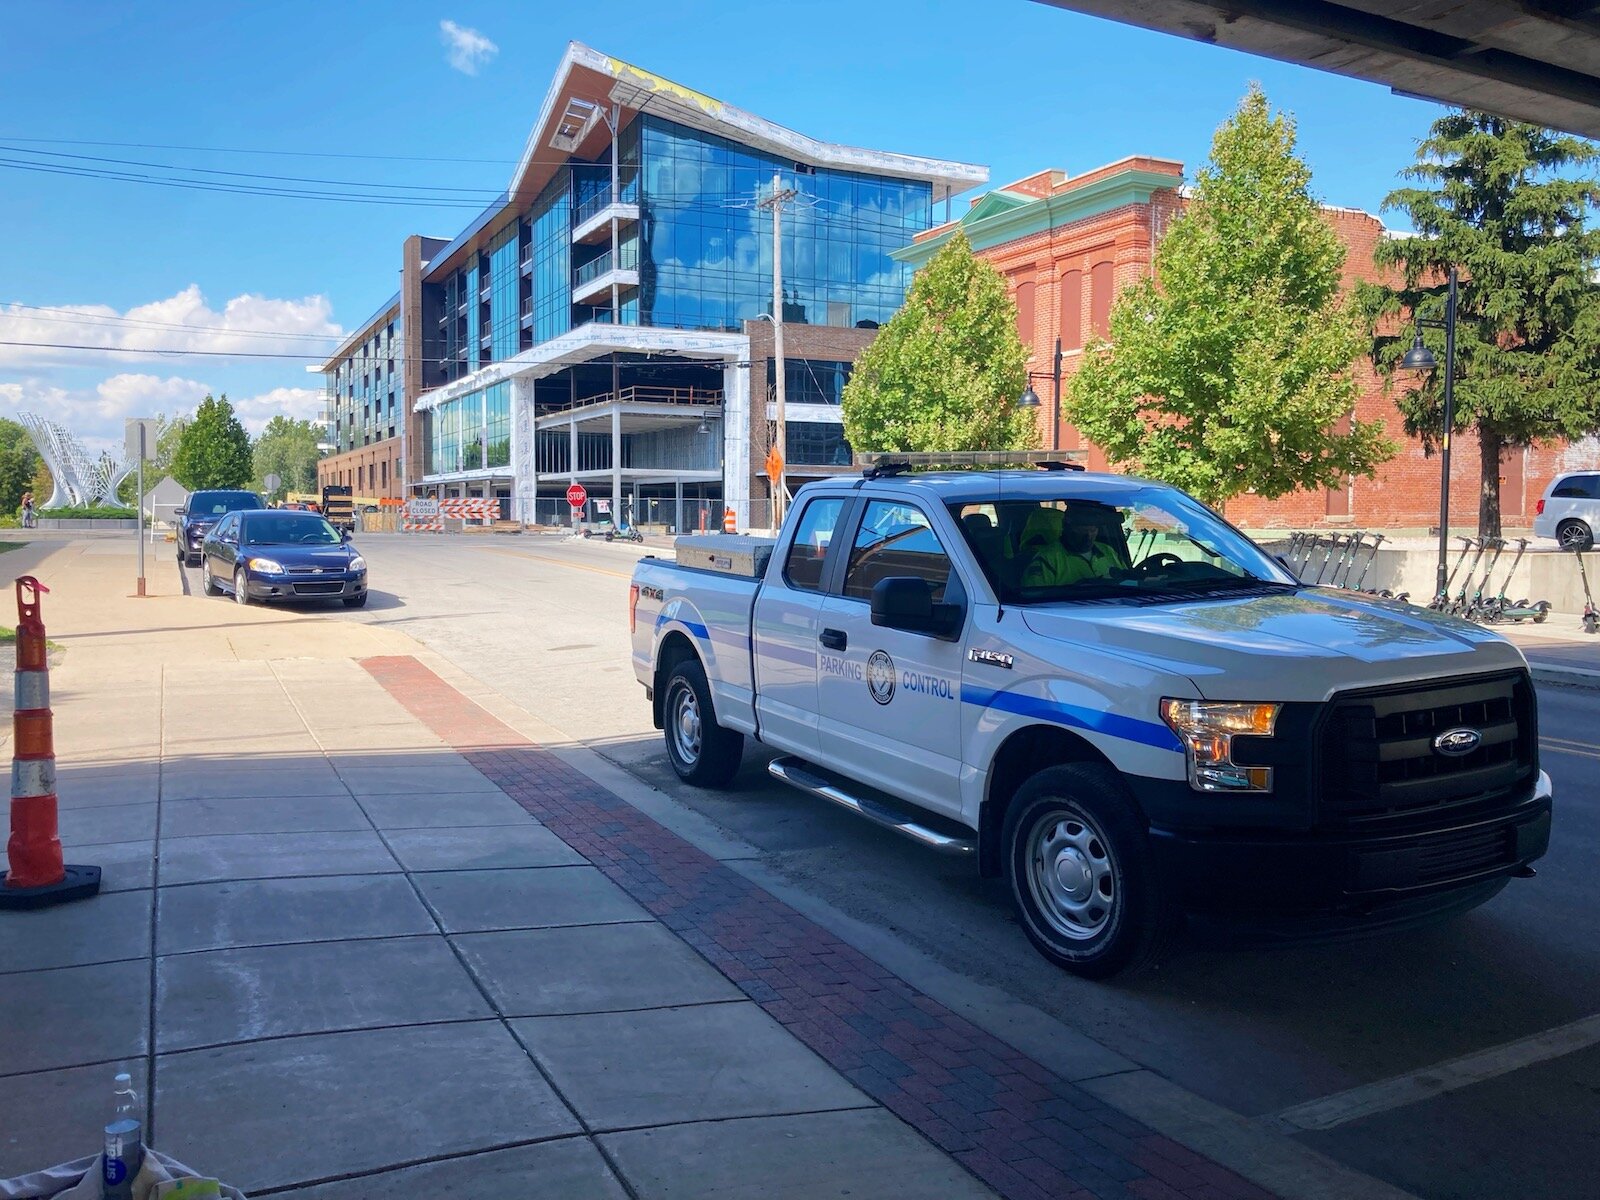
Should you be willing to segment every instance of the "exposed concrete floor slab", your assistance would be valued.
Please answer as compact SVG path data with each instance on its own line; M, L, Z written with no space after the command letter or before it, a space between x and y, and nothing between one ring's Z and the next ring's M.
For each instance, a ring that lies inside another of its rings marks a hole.
M7 913L0 931L0 973L37 970L145 957L149 951L153 894L150 889L100 894L63 905Z
M891 1113L877 1109L684 1124L604 1135L600 1140L640 1200L809 1200L825 1196L859 1196L882 1200L978 1200L993 1194Z
M387 832L385 837L394 855L407 870L416 872L476 869L585 865L585 860L530 817L523 827L481 827L458 829L412 829Z
M752 1003L736 1003L639 1012L524 1018L511 1022L519 1038L596 1132L675 1122L768 1115L872 1106L870 1101Z
M416 876L416 884L447 933L457 933L509 929L547 928L569 925L592 925L652 920L648 913L592 866L576 866L422 873Z
M150 969L147 959L19 973L0 978L0 1076L143 1056L148 1047ZM102 1122L91 1122L88 1133L91 1143Z
M364 1028L486 1018L494 1015L443 937L431 936L241 948L164 957L157 961L156 1049L161 1052L265 1038Z
M403 875L370 875L238 880L160 889L157 953L165 954L243 946L434 933L436 926Z
M160 1056L154 1098L165 1151L249 1192L380 1169L396 1164L579 1132L577 1122L498 1021L360 1031L289 1038Z
M318 833L202 836L175 839L163 845L162 884L166 885L238 879L393 872L399 868L377 835L371 832Z
M504 1015L526 1016L617 1011L742 1000L744 994L676 936L657 923L493 932L462 935L455 940L468 964Z

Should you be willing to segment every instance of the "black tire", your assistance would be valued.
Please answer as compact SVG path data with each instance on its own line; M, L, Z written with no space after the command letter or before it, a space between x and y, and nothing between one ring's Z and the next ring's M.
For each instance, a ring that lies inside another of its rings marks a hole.
M348 608L360 608L365 606L367 602L368 594L364 592L357 596L344 597L342 600L343 605Z
M194 555L185 555L185 565L189 567L200 566L203 560L203 554L198 554Z
M211 573L208 559L202 562L202 589L205 596L213 597L222 595L222 590L216 583Z
M1557 526L1556 535L1559 547L1562 551L1575 552L1587 552L1593 549L1595 543L1592 528L1583 521L1575 518L1561 521Z
M251 603L248 591L247 579L244 571L242 567L234 573L234 598L239 605L246 606Z
M1155 869L1145 825L1123 782L1112 770L1097 764L1076 763L1047 768L1023 783L1007 809L1003 838L1007 880L1019 919L1029 939L1044 957L1074 974L1099 980L1146 964L1158 956L1176 922L1176 912ZM1069 880L1064 871L1081 871Z
M690 658L674 667L663 689L663 730L670 762L678 776L687 783L706 788L725 787L737 772L742 757L744 735L718 726L705 672L698 661Z

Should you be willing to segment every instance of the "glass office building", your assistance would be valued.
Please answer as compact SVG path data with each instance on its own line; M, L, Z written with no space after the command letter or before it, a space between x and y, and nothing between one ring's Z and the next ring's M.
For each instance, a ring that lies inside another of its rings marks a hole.
M564 58L507 192L449 244L434 248L417 277L412 342L420 366L410 429L424 452L419 482L430 494L503 496L510 515L533 520L540 500L557 498L576 480L621 508L625 498L691 495L746 508L762 484L759 466L771 436L765 351L752 360L752 339L770 341L774 265L771 198L775 176L782 193L782 322L815 330L785 373L791 403L801 406L789 421L789 461L830 470L849 460L837 411L850 360L903 302L911 271L891 256L933 223L936 205L987 178L982 167L821 143L573 43Z

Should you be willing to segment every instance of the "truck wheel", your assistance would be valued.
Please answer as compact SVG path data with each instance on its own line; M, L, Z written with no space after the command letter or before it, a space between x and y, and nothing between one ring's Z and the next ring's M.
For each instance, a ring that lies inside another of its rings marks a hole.
M1018 791L1007 811L1004 836L1008 883L1025 933L1045 958L1078 975L1098 980L1154 959L1174 923L1174 910L1161 892L1143 824L1121 780L1108 767L1080 763L1051 767L1033 776Z
M744 740L742 734L722 728L717 724L706 677L699 661L689 660L677 665L670 675L664 691L663 726L668 755L675 772L686 782L701 787L715 788L724 786L732 779L740 764Z

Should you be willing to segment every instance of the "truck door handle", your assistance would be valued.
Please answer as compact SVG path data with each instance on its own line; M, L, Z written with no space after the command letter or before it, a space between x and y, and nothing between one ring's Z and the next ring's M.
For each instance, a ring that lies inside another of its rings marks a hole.
M846 632L836 629L824 628L819 635L819 641L824 647L838 651L846 650L848 642Z

